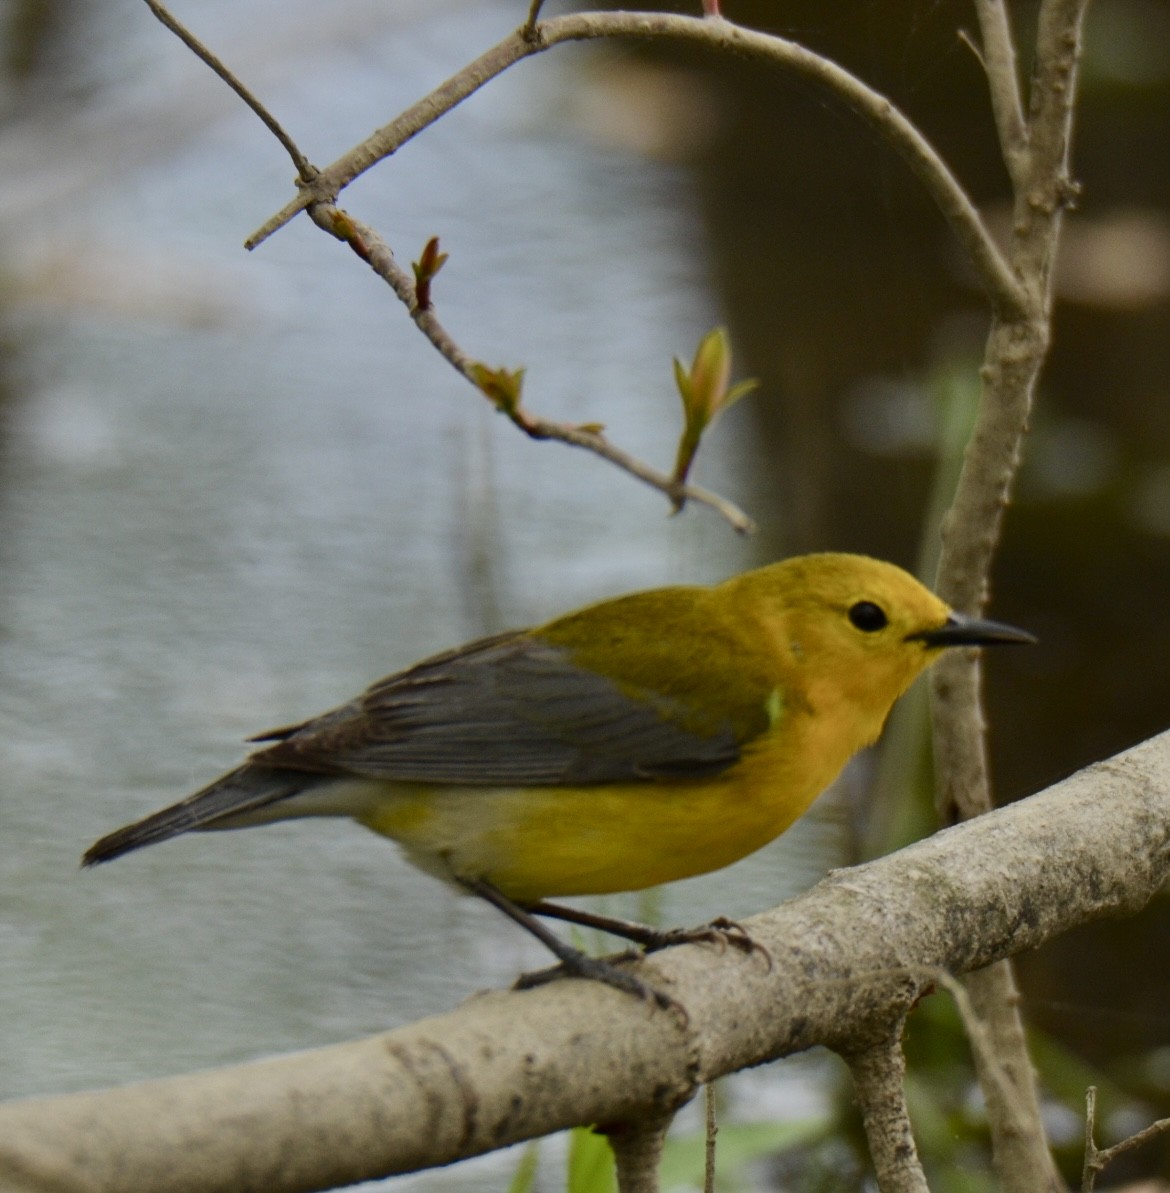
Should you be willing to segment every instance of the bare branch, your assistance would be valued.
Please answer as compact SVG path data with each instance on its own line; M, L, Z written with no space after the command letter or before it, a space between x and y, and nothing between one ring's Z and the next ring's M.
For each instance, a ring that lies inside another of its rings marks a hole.
M522 29L529 38L534 36L540 12L544 4L544 0L530 0L529 9Z
M1024 121L1023 106L1015 46L1005 0L974 0L981 31L982 49L980 56L988 81L991 103L1002 151L1009 175L1015 184L1020 183L1028 141L1028 132Z
M660 37L697 41L740 52L801 73L838 95L898 149L932 194L971 258L995 309L1005 315L1019 314L1025 298L969 197L927 140L890 102L841 67L795 43L736 27L725 21L660 14L585 13L539 22L540 2L531 0L526 24L321 172L314 168L266 110L221 63L154 0L147 0L153 12L246 101L291 153L301 175L300 195L249 239L248 247L254 247L299 211L309 209L316 223L347 243L390 284L434 346L465 377L478 384L472 370L476 366L435 319L428 301L417 301L416 289L379 236L334 206L341 189L510 66L528 56L564 42L616 36ZM530 437L570 443L595 453L669 496L676 510L692 499L718 510L740 533L751 529L751 521L727 500L651 468L613 446L597 429L536 419L512 400L504 411Z
M1082 1193L1094 1193L1096 1177L1104 1166L1100 1161L1100 1154L1095 1143L1096 1113L1096 1098L1097 1090L1095 1086L1089 1086L1086 1091L1085 1152L1082 1173Z
M467 65L439 87L406 109L394 119L319 173L313 185L302 189L298 196L267 221L244 242L247 249L254 249L297 214L315 203L334 202L343 188L367 170L391 154L510 66L545 48L541 32L546 26L538 23L530 29L523 27Z
M1050 342L1051 279L1063 210L1075 192L1067 175L1085 0L1044 0L1040 9L1030 115L1022 144L1006 79L1015 73L1006 13L1000 4L985 0L979 6L994 104L1014 188L1010 267L1028 295L1024 308L1011 314L996 309L985 352L980 406L951 507L944 519L936 589L947 602L963 610L981 609L988 592L991 563L1018 466L1036 385ZM983 1067L979 1068L989 1115L997 1174L1006 1193L1031 1193L1058 1185L1044 1131L1034 1073L1027 1051L1015 979L1007 962L968 980L973 1003L994 1044L994 1051L1019 1096L1014 1114ZM932 675L934 742L940 816L944 823L985 813L992 807L981 701L981 672L973 651L941 660Z
M1051 267L1056 250L1061 212L1069 197L1068 164L1081 20L1088 0L1046 0L1042 8L1026 174L1015 196L1012 265L1028 289L1028 310L1013 318L995 317L986 348L979 413L966 452L953 503L944 521L936 589L945 600L963 610L981 609L987 597L991 562L1020 457L1020 449L1030 416L1035 385L1048 350ZM966 816L992 807L981 733L970 734L970 725L981 726L978 670L974 655L955 653L934 669L936 753L946 822L957 808Z
M1006 961L966 975L966 987L948 973L940 972L936 979L953 997L972 1048L976 1068L994 1138L1015 1132L1021 1135L1019 1143L1006 1148L1001 1142L993 1158L998 1169L1012 1171L1001 1180L1004 1188L1027 1188L1026 1181L1036 1193L1046 1189L1061 1193L1065 1189L1049 1153L1044 1132L1038 1118L1035 1083L1020 1018L1014 1011L1020 1001L1012 965Z
M1082 1174L1082 1193L1093 1193L1097 1176L1116 1157L1170 1130L1170 1117L1158 1120L1133 1135L1106 1149L1098 1149L1095 1143L1096 1095L1096 1086L1089 1086L1086 1092L1085 1152Z
M286 150L294 163L301 181L308 183L317 176L317 170L302 153L297 145L267 109L218 57L187 29L157 0L144 0L159 21L174 34L239 96L243 101L260 119Z
M604 1127L604 1131L614 1152L619 1193L658 1193L659 1185L658 1174L666 1133L674 1116L673 1112L666 1114L657 1114L635 1123Z
M1005 1193L1064 1193L1065 1187L1052 1158L1041 1111L1036 1075L1030 1056L1020 1006L1021 999L1013 965L1008 960L965 976L973 1007L992 1046L985 1052L975 1052L976 1071L984 1097L993 1146L993 1164ZM989 1054L998 1062L993 1069L988 1066Z
M687 1007L687 1022L592 981L566 980L525 992L480 994L455 1011L364 1040L227 1069L110 1090L0 1104L0 1188L166 1189L170 1193L249 1188L298 1193L439 1165L580 1123L641 1121L673 1112L704 1081L823 1043L843 1054L861 1052L891 1032L941 968L957 974L1029 948L1101 915L1134 912L1160 889L1170 870L1170 732L1035 795L864 866L832 874L803 895L743 925L774 960L697 945L671 947L640 963L639 973Z
M245 246L253 248L314 201L332 201L345 186L516 62L561 43L613 37L659 38L697 43L751 57L798 73L834 93L876 129L904 157L931 194L966 251L994 308L1004 312L1018 312L1023 304L1023 293L968 195L929 142L889 100L837 64L792 41L736 26L727 21L671 14L616 12L572 14L540 22L532 29L515 32L322 171L317 181L249 237Z
M925 1175L919 1160L906 1106L904 1086L905 1062L901 1046L902 1023L900 1021L886 1039L866 1049L843 1057L850 1069L879 1187L882 1193L929 1193Z
M482 393L475 371L478 362L464 352L439 320L431 303L424 307L417 302L414 277L399 265L391 249L376 230L330 203L316 203L309 210L310 217L323 229L351 246L354 252L384 280L407 308L412 320L448 363ZM673 476L651 467L615 445L597 428L543 419L517 404L506 409L496 406L534 440L553 440L586 450L608 461L668 497L677 510L690 500L707 506L721 515L738 533L754 533L755 523L733 503L697 485L680 483Z
M976 43L966 29L960 28L958 31L958 38L961 43L965 45L979 63L982 69L986 69L986 64L983 52L981 46Z
M1035 299L1047 314L1050 306L1055 250L1064 211L1074 205L1079 189L1070 174L1071 143L1084 18L1090 0L1043 0L1038 17L1036 57L1029 118L1028 172L1016 193L1013 214L1013 263L1023 279L1035 288Z
M976 1010L973 1000L964 985L945 970L936 970L932 976L934 981L949 993L955 1003L978 1068L985 1077L980 1080L985 1091L989 1085L994 1085L999 1099L1017 1121L1024 1121L1029 1110L1022 1102L1020 1093L1004 1068L994 1039Z
M716 1141L718 1132L717 1087L714 1081L704 1083L705 1138L704 1159L704 1193L715 1193L716 1165Z

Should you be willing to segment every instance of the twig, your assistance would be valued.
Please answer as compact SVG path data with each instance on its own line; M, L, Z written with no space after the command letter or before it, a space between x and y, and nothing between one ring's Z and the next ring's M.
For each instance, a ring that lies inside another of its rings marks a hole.
M1027 1123L1029 1108L1019 1085L1005 1066L995 1039L982 1019L968 990L946 969L935 967L895 967L855 975L854 984L864 979L890 979L905 975L914 981L914 989L909 990L904 1004L908 1006L928 991L929 985L935 985L947 991L954 1001L970 1045L988 1108L989 1119L995 1117L1018 1123Z
M986 61L982 49L965 29L960 28L958 32L958 38L961 43L965 45L979 63L982 69L986 70Z
M988 82L990 98L1004 160L1013 183L1020 183L1028 141L1028 131L1025 123L1015 47L1008 13L1004 0L974 0L981 31L982 49L980 56Z
M1151 1139L1170 1130L1170 1117L1158 1120L1133 1135L1106 1149L1098 1149L1095 1143L1096 1095L1096 1086L1089 1086L1086 1093L1085 1149L1082 1176L1082 1193L1093 1193L1097 1176L1116 1157L1147 1142Z
M317 203L310 208L310 217L322 228L343 241L393 289L420 330L451 366L480 390L474 371L477 362L461 349L438 318L431 304L424 308L416 302L414 278L396 260L391 249L376 230L330 203ZM668 474L653 468L613 444L602 432L591 427L558 422L536 416L518 405L505 410L497 405L524 433L537 440L554 440L592 452L670 498L678 507L691 500L717 511L739 534L755 531L755 523L731 501L694 484L681 484Z
M420 302L411 278L395 264L389 248L369 229L335 207L337 195L347 185L510 66L528 56L564 42L623 36L657 37L696 41L745 54L798 72L838 95L887 139L900 152L931 193L972 260L995 310L1004 318L1020 316L1026 305L1024 294L966 192L919 130L885 98L835 63L791 41L743 29L728 22L666 14L612 13L576 14L538 23L541 0L530 0L526 23L323 171L316 171L258 102L222 65L152 0L147 0L154 11L256 111L293 156L301 173L300 195L245 242L252 249L301 210L308 209L317 224L344 240L390 284L433 344L459 372L476 384L472 362L434 318L428 302ZM726 500L650 468L611 445L595 428L555 423L530 416L512 399L503 409L531 438L554 439L590 450L669 496L676 510L691 499L716 509L741 533L752 527L745 515Z
M301 181L307 183L314 179L318 172L283 128L267 109L218 57L187 29L157 0L144 0L159 21L175 35L240 97L278 140L292 159Z
M345 183L334 183L308 161L277 121L219 58L182 25L156 0L145 0L154 15L219 76L255 112L290 154L300 176L302 200L295 209L307 208L316 224L345 242L390 285L432 344L464 377L479 387L472 370L477 363L465 354L434 315L429 301L419 301L415 280L397 264L389 247L376 231L337 208L332 201ZM505 411L516 425L533 439L560 441L592 452L667 496L676 512L690 500L714 509L740 534L753 533L756 524L732 502L700 487L687 484L649 466L612 444L599 430L538 418L513 402ZM502 47L496 47L343 158L361 157L363 148L377 143L382 147L344 180L351 181L514 61L542 47L535 26L543 0L531 0L527 24L505 44L517 55L501 66L496 62Z
M704 1086L705 1136L704 1177L704 1193L715 1193L716 1157L716 1139L718 1131L717 1114L716 1083L709 1080Z
M968 990L947 970L937 969L929 972L932 980L949 993L955 1004L972 1050L985 1094L989 1086L994 1088L995 1095L1015 1121L1025 1121L1028 1111L1016 1084L1005 1069L993 1038L976 1010Z
M522 29L526 37L533 40L537 35L537 26L539 15L545 0L531 0L528 12L524 23Z
M901 1047L902 1022L900 1019L888 1039L868 1049L844 1057L850 1069L879 1187L882 1193L930 1193L918 1155L906 1107L904 1086L905 1062Z
M968 195L935 150L912 123L886 98L837 64L787 39L742 28L729 22L671 14L618 12L602 13L589 12L552 18L538 23L539 38L522 27L322 171L319 178L246 240L245 245L251 250L313 202L332 201L344 187L506 69L525 58L563 43L613 37L655 38L693 42L754 58L799 73L837 95L897 149L927 188L966 251L995 310L1009 315L1022 311L1024 294Z

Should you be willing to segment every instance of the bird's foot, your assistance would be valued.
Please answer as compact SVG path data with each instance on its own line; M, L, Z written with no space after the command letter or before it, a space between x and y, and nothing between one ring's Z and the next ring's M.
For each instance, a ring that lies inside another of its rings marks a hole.
M765 960L770 970L773 962L772 954L766 947L754 939L741 924L722 915L706 924L690 928L671 929L657 931L654 939L643 940L644 951L648 953L664 948L687 943L704 943L717 944L720 948L733 947L748 955L759 953Z
M567 977L579 977L595 980L654 1004L661 1009L680 1013L685 1023L688 1017L682 1003L614 964L638 958L641 954L631 950L607 961L581 953L563 959L560 964L543 970L521 974L512 987L518 990L531 989Z

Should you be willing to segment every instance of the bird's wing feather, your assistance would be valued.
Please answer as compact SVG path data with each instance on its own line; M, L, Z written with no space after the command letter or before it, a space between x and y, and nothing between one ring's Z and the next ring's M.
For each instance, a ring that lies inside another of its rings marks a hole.
M222 776L206 787L183 800L109 834L93 844L83 856L83 866L111 860L130 851L192 830L227 822L248 815L297 793L304 785L304 777L245 764Z
M660 777L695 778L717 774L737 761L747 732L729 716L697 715L694 706L664 685L627 680L620 650L612 652L606 676L579 664L570 648L537 634L519 632L495 636L430 659L376 684L354 702L314 720L265 735L282 739L250 759L257 765L393 780L476 785L549 785L627 781ZM684 650L680 667L703 670ZM759 696L760 723L751 732L764 728L764 695Z

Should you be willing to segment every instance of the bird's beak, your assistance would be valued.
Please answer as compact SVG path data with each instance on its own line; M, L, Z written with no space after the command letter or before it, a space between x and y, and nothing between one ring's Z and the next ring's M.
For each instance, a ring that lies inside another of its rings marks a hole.
M1025 631L1003 623L969 616L952 611L943 625L934 629L920 631L907 635L907 641L921 641L931 647L987 646L1009 644L1034 644L1037 640L1035 636Z

